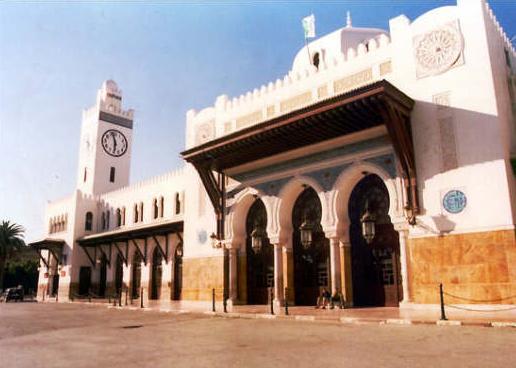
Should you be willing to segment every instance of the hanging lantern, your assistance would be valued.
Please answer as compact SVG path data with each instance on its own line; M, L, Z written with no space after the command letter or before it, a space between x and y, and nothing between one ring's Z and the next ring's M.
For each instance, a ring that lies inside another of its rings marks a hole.
M176 251L176 255L179 257L182 257L183 255L183 251L182 247L178 247Z
M257 223L255 227L251 233L251 242L252 248L255 253L259 253L262 248L263 243L264 239L266 236L266 234L263 228Z
M366 207L365 212L362 216L360 222L361 220L362 228L362 235L368 244L371 244L375 236L375 215L370 211L369 206L367 201L366 203Z
M300 231L300 238L302 246L306 249L310 247L312 245L313 241L313 232L314 228L311 222L305 218L304 222L301 225L299 229Z

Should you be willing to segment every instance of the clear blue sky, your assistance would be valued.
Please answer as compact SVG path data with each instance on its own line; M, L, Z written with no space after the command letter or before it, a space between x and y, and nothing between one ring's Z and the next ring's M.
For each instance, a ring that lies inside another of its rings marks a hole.
M48 2L38 3L0 2L0 220L9 219L26 227L29 241L42 236L46 225L43 221L45 202L71 194L75 187L81 117L81 111L94 103L96 91L105 79L115 79L124 93L124 106L136 109L131 176L132 182L167 171L182 165L179 153L184 147L185 112L191 108L199 109L213 104L216 97L224 92L232 98L283 76L290 70L293 58L303 43L301 18L313 12L316 18L316 29L318 37L345 25L346 10L351 10L354 26L378 27L388 29L388 19L404 13L412 20L426 11L442 5L454 5L455 1L363 1L277 2L165 2L153 3L129 2L118 3L98 2ZM491 5L510 38L516 34L516 4L514 0L498 1L492 0Z

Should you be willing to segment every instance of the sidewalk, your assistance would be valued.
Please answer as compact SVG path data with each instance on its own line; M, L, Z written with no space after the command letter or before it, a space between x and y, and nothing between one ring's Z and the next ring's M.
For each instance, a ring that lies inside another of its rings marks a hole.
M275 308L275 314L270 314L270 305L247 305L227 307L228 312L224 314L222 304L218 302L214 313L210 302L202 304L191 302L172 301L168 302L151 301L144 303L143 311L156 311L174 313L200 313L229 318L258 318L318 322L364 324L431 324L436 325L502 327L516 327L516 309L510 309L516 306L505 306L499 311L470 311L454 309L449 307L445 309L447 320L440 320L441 313L439 307L434 305L428 305L423 308L419 306L389 307L330 309L317 309L307 306L289 307L287 316L284 308ZM143 310L135 300L132 305L117 307L109 304L109 308L116 308L136 310ZM475 308L473 305L465 307Z

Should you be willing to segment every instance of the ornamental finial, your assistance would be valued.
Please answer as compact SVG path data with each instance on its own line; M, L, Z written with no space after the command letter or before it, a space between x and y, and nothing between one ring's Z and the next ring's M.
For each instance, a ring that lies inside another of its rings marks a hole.
M346 26L346 28L351 28L352 26L352 22L351 15L350 11L347 11Z

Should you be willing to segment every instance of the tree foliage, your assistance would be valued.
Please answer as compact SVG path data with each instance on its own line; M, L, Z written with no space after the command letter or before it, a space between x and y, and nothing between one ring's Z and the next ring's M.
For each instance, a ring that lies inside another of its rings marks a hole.
M20 225L3 220L0 224L0 289L4 288L3 287L3 278L6 261L20 248L25 245L24 239L24 235L25 229Z

